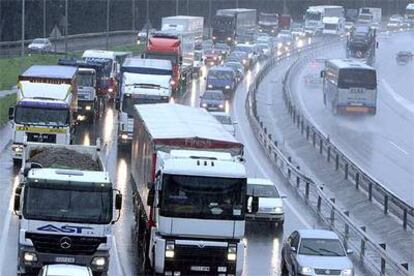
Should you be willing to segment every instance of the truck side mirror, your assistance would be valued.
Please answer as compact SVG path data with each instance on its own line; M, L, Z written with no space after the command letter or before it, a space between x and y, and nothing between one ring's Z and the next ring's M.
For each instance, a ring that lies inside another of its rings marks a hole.
M323 69L320 73L320 77L323 78L325 77L325 72Z
M20 194L15 194L14 199L13 209L15 213L19 212L20 210Z
M14 118L14 107L9 107L8 114L9 120L13 120Z
M152 206L154 201L155 194L155 190L153 187L151 190L150 188L147 198L147 204L148 206Z
M376 45L377 50L379 46L379 42L377 40Z
M115 107L118 111L120 108L120 100L121 99L117 98L115 103Z
M259 208L259 198L255 196L253 196L252 199L252 213L257 213Z
M117 210L121 210L122 208L122 194L116 194L115 201L115 209Z
M183 59L181 55L179 58L179 64L182 65Z

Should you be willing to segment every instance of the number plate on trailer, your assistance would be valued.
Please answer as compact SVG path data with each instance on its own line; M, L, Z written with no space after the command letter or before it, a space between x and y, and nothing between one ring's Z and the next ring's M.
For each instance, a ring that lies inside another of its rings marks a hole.
M193 271L197 271L208 272L210 271L210 267L206 266L191 266L191 270Z
M73 257L56 257L55 260L55 262L62 263L75 263L75 258Z

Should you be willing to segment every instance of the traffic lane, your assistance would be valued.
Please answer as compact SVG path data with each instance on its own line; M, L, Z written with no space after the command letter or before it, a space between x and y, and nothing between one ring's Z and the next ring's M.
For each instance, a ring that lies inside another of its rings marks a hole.
M378 89L378 110L376 116L351 114L335 115L323 104L323 97L320 79L318 85L308 86L304 80L311 78L318 79L320 71L323 67L323 63L312 61L301 67L295 74L292 87L307 117L343 152L360 167L374 177L392 191L410 203L414 204L414 189L411 184L413 179L413 173L412 166L414 158L414 133L413 129L414 117L396 111L397 106L392 105L380 79ZM343 51L332 49L319 54L319 59L344 57ZM381 60L383 56L377 56L377 60Z
M401 97L401 102L412 106L414 105L414 93L412 93L412 89L414 86L414 78L411 77L414 75L414 60L412 60L406 64L398 64L396 60L397 53L400 51L407 50L414 54L414 49L412 45L414 45L414 33L393 33L388 39L378 38L379 46L377 50L377 54L382 57L376 61L375 66L377 68L379 76L386 82L387 82L394 92L385 90L385 92L390 93L394 97Z

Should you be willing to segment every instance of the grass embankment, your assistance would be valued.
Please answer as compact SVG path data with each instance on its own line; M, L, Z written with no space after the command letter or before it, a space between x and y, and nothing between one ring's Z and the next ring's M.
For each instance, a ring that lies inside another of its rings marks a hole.
M17 79L20 72L35 64L43 65L52 64L57 64L58 60L65 56L54 54L31 54L25 56L24 62L21 67L20 57L6 58L0 58L0 90L8 90L12 88L17 83ZM142 50L142 46L138 46L138 48L136 44L132 44L128 45L124 45L111 47L111 50L116 51L124 51L133 52L134 55L138 55ZM75 52L70 55L71 56L79 57L82 52Z

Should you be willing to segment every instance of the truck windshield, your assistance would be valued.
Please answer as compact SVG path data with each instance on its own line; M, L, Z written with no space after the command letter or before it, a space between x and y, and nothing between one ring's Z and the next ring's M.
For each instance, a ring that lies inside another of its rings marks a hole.
M325 29L328 30L336 30L337 28L337 24L331 24L327 23L326 25L325 23Z
M83 59L88 62L92 62L101 63L102 67L100 69L98 73L99 78L107 78L111 77L111 74L113 70L112 65L113 67L113 62L111 59L101 58L95 58L89 57Z
M307 12L305 16L305 18L306 20L319 21L321 20L321 13L311 12Z
M112 218L112 190L84 190L54 189L43 187L36 187L30 186L25 189L23 214L26 219L53 221L81 223L102 224L107 224L111 222Z
M161 205L161 215L169 217L215 219L244 220L246 190L246 179L221 178L196 176L164 175Z
M171 61L172 65L176 65L178 62L178 57L176 54L166 53L146 52L148 53L145 53L145 58L148 59L156 59L167 60Z
M276 25L278 18L279 17L275 14L260 14L259 19L260 22L275 23Z
M78 72L77 81L78 86L93 87L94 85L94 74L93 74L89 72Z
M47 126L68 126L70 121L70 114L68 109L60 108L53 109L49 108L42 107L22 106L16 106L15 113L15 123L20 124L38 125Z
M339 73L338 83L338 87L346 89L353 87L372 89L376 89L377 83L376 72L373 70L350 69L342 69Z

